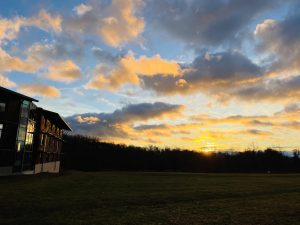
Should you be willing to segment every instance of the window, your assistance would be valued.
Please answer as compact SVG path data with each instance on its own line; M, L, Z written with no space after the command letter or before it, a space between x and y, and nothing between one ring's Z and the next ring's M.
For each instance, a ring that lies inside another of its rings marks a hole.
M3 124L0 124L0 139L1 139L3 127Z
M5 112L5 110L6 104L2 102L0 102L0 112Z
M24 120L27 124L27 120L29 115L29 102L25 101L24 100L21 106L20 117L25 119Z
M26 133L26 126L25 125L21 125L19 126L18 135L18 140L23 141L25 141Z

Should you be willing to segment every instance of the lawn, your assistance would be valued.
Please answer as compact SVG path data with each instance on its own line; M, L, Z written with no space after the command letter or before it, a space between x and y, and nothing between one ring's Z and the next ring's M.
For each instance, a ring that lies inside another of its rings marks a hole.
M50 224L83 225L101 224L105 225L132 224L140 225L165 224L185 224L190 225L197 224L204 225L208 224L275 225L295 225L300 224L300 174L202 174L180 173L153 173L131 172L66 172L63 176L49 175L0 177L0 224L13 225L46 225Z

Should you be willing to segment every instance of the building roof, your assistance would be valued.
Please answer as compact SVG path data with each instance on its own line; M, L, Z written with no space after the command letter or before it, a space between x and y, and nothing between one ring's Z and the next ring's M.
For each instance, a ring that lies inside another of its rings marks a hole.
M38 108L42 111L42 115L43 115L51 120L56 123L56 125L62 129L70 131L72 131L72 129L70 127L65 121L58 113L50 111L40 108Z
M62 129L63 129L67 130L72 131L72 130L62 117L57 113L39 108L42 112L42 114L49 118L50 119L54 122ZM13 91L0 86L0 93L6 93L17 97L22 99L34 102L38 102L39 101L35 99L19 93Z
M34 102L38 102L39 101L35 99L22 94L16 92L5 88L0 86L0 93L4 92L5 93L9 93L7 94L13 95L22 99Z

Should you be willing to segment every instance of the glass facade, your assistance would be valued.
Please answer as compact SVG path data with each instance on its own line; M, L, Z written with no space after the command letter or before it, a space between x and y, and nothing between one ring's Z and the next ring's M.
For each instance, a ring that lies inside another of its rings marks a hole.
M20 112L20 120L17 137L16 142L16 154L14 166L14 170L17 171L29 170L33 170L34 165L33 158L33 141L35 128L36 106L33 104L27 101L23 101L21 105Z

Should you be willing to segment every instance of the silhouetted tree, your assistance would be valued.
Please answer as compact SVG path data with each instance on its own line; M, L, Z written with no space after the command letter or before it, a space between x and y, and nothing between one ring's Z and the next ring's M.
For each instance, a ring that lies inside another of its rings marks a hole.
M187 150L179 149L159 148L154 146L144 147L129 146L118 144L100 142L94 138L76 135L78 136L64 136L65 142L63 148L63 161L64 169L71 169L87 171L112 170L141 171L174 171L197 172L274 172L278 173L283 172L300 172L300 164L299 151L294 153L293 157L289 157L280 152L270 149L263 151L250 151L225 153L219 152L208 154Z

